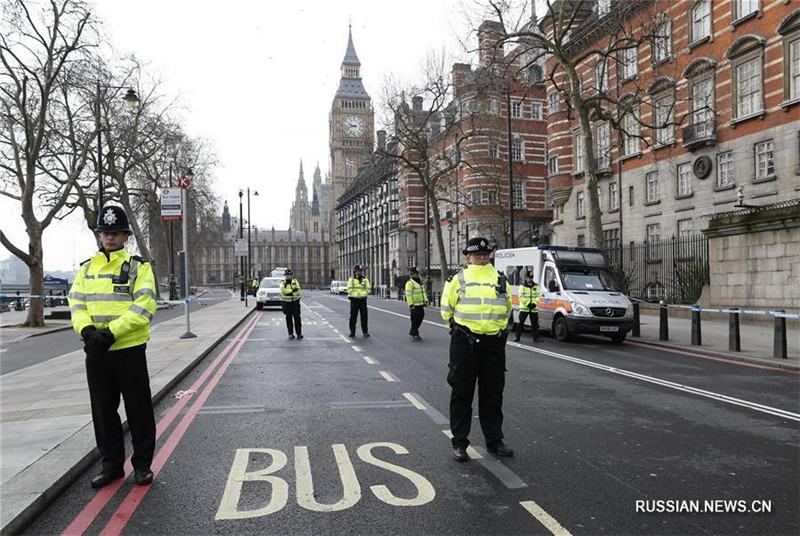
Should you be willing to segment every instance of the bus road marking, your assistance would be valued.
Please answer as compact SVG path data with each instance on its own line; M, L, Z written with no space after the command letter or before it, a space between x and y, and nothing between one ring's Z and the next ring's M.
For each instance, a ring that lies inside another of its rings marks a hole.
M571 533L566 529L544 510L534 501L521 501L520 504L555 536L571 536Z
M377 361L370 357L365 355L366 356L362 356L365 361L369 364L372 365L377 364Z
M385 371L379 371L379 374L385 379L390 382L395 382L399 381L398 379L391 374Z
M403 393L403 396L413 404L415 408L416 408L420 410L424 410L427 408L411 393Z

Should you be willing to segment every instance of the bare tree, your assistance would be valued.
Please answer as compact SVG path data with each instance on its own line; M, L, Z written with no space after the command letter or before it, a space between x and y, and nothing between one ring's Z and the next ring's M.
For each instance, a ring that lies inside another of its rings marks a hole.
M86 111L73 107L74 101L69 81L76 71L75 63L87 60L91 53L94 20L86 4L79 0L52 0L45 6L33 1L16 0L4 6L0 23L0 95L2 126L0 134L0 193L19 202L29 241L27 252L16 245L0 230L0 242L10 251L25 262L30 270L30 288L33 295L43 295L43 258L42 233L61 212L76 183L87 156L87 140L77 138L61 128L71 121L72 116ZM42 299L32 299L25 326L44 326ZM57 173L54 164L60 158L72 159L71 173Z

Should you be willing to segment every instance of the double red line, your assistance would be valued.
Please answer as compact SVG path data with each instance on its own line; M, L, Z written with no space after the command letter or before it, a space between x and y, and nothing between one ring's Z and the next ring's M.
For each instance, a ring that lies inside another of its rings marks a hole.
M157 424L156 433L157 440L166 431L188 403L192 401L192 405L155 455L151 468L156 477L161 471L193 420L251 333L262 314L258 312L223 350L190 388L196 390L198 394L192 397L187 396L179 399ZM83 534L95 520L121 487L127 477L133 471L129 457L125 463L125 477L101 489L64 530L61 536L69 536ZM152 485L133 487L114 513L102 531L103 535L120 534ZM200 391L203 384L211 377L207 385Z

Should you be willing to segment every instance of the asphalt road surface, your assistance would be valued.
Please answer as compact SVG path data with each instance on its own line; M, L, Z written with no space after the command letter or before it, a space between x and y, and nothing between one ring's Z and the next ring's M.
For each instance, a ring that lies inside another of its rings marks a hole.
M348 301L323 293L307 293L303 299L304 341L289 340L279 308L256 312L176 387L175 392L156 407L160 439L153 467L157 478L152 486L135 487L131 478L96 493L88 485L98 466L83 475L26 530L31 534L244 534L494 534L631 534L734 534L795 535L800 533L798 374L707 359L634 343L614 345L606 339L588 338L562 344L548 337L534 346L526 333L523 344L509 343L504 409L506 441L516 450L514 458L499 460L485 451L477 415L473 422L471 460L463 464L453 460L448 436L447 332L436 310L428 309L420 343L408 338L407 307L396 301L369 299L369 338L347 339Z
M11 342L0 341L0 374L5 374L40 363L67 353L82 349L83 345L72 328L61 331L57 331ZM208 292L202 295L203 301L190 302L190 312L202 308L212 306L224 299L231 299L231 293L226 290ZM170 309L159 309L154 318L153 325L156 326L160 323L184 315L184 306L176 306Z

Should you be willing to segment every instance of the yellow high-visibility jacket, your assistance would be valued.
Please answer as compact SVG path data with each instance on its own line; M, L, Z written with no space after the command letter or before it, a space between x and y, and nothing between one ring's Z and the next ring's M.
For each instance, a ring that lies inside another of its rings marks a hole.
M405 298L409 306L421 306L427 304L427 295L425 290L421 283L416 282L412 277L406 282L405 289Z
M101 251L90 259L82 264L68 296L73 326L79 336L85 327L93 325L98 329L109 328L116 340L109 350L117 350L140 345L146 343L150 337L150 325L156 310L156 294L154 277L150 263L139 257L133 256L123 249L107 254Z
M534 283L532 287L529 287L525 285L521 285L518 290L519 306L519 310L522 312L538 312L539 291L539 287Z
M360 281L357 278L351 277L348 279L347 290L348 298L353 298L366 299L370 292L370 283L367 277L362 277Z
M456 323L462 325L477 334L494 335L506 329L512 309L511 287L503 277L504 288L497 289L501 279L497 270L491 264L483 265L470 265L449 278L443 288L441 304L441 317L448 322L452 318Z
M299 283L296 279L292 279L292 280L288 282L285 280L280 283L281 297L281 301L286 303L300 300L300 288Z

